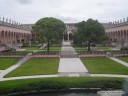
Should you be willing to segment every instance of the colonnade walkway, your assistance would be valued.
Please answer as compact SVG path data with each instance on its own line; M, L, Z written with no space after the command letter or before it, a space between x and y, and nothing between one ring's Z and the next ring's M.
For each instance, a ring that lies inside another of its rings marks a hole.
M80 58L79 58L77 53L71 45L71 43L69 42L63 42L61 50L60 59L58 72L59 76L84 76L89 75L88 72L88 71L84 65L81 61Z

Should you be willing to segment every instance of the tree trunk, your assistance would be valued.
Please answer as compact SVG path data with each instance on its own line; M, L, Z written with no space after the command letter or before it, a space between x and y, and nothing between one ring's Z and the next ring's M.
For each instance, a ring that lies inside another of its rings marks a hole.
M88 51L92 51L90 49L90 45L91 41L89 39L88 44Z
M49 41L46 43L48 43L47 48L47 52L49 52Z

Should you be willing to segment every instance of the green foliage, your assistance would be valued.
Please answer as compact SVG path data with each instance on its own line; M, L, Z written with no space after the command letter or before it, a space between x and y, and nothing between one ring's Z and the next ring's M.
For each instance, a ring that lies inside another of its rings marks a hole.
M114 89L122 89L123 81L125 79L121 78L108 78L102 77L104 78L100 77L56 77L54 78L43 78L31 79L17 80L5 81L1 81L0 84L0 94L14 93L21 92L36 90L43 90L52 89L60 91L58 90L62 89L77 88L100 88L104 90L109 88Z
M87 41L88 43L88 47L90 48L90 43L93 42L101 42L103 40L107 40L104 38L108 38L105 36L105 31L103 25L102 27L102 23L101 25L97 20L88 19L85 23L85 21L80 22L76 25L77 29L77 32L74 36L74 42L77 43L81 43L82 45L82 43ZM88 49L89 52L91 50L89 49Z
M23 51L6 51L4 52L0 52L0 55L6 55L4 56L9 55L9 56L12 55L20 55L18 56L22 55L23 56L28 54L29 53L31 52Z
M96 74L123 74L127 75L128 73L128 67L122 65L108 58L104 57L102 58L81 58L82 61L86 67L88 69L89 73Z
M125 93L126 94L122 96L128 96L128 79L125 79L125 80L123 84L123 90Z
M46 51L48 49L46 48L41 48L38 46L32 46L30 47L22 47L23 49L27 49L24 51L32 51L36 50L41 51ZM50 51L60 51L61 47L59 46L50 46L49 50L50 48Z
M49 46L50 46L55 43L60 43L62 41L63 37L63 33L64 33L66 28L64 23L60 20L52 17L45 17L47 18L43 18L39 20L38 20L33 28L33 32L37 33L40 41L43 43L46 43L48 47L48 50L46 51L49 51Z

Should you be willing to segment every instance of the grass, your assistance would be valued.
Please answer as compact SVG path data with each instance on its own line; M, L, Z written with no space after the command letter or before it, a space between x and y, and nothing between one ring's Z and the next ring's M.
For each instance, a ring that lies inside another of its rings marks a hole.
M10 77L23 76L36 75L51 74L57 74L58 70L59 60L59 58L32 58L30 59L23 64L21 66L17 68L13 71L6 75L5 77Z
M119 57L117 58L123 61L128 63L128 57Z
M87 51L87 47L83 46L74 46L74 49L77 51Z
M28 55L26 54L33 52L31 51L6 51L4 52L0 52L0 54L7 55Z
M107 90L108 88L115 89L121 89L123 84L124 79L122 78L117 78L101 77L56 77L52 78L42 78L28 79L18 80L2 81L0 83L0 94L14 93L18 92L22 92L34 90L40 90L51 89L55 89L59 91L61 89L78 88L98 88L105 89Z
M101 50L106 51L110 51L112 47L108 46L103 47L105 46L99 46L99 45L95 47L92 47L92 50L95 51L100 51ZM74 46L74 49L77 51L87 51L89 49L85 46Z
M100 51L101 50L106 51L110 51L112 47L109 47L105 46L107 47L101 46L97 46L96 49L96 51Z
M86 67L88 69L89 73L94 74L128 74L128 68L112 60L108 58L102 57L104 58L81 58L82 61Z
M39 49L41 48L34 46L36 47L22 47L22 49L26 49L26 51L32 51L37 50L42 51L40 50L45 51L47 50L47 48ZM51 46L50 49L50 51L60 51L61 47L59 46Z
M53 46L49 48L51 49L49 50L56 51L60 51L61 50L61 46ZM45 50L47 50L46 47Z
M4 70L15 64L17 61L18 63L19 58L0 58L0 70Z
M43 50L41 49L40 48L35 46L36 47L22 47L22 49L31 50Z

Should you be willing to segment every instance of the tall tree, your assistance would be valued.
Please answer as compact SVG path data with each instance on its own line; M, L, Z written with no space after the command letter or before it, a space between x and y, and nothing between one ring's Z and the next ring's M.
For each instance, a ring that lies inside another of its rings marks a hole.
M98 42L103 40L105 36L105 32L104 28L101 23L100 23L96 20L88 19L86 22L84 21L78 23L76 27L77 27L78 36L80 36L80 41L83 42L87 41L88 43L88 51L90 51L90 46L92 41L98 41Z
M39 20L38 20L33 28L33 32L37 33L40 41L47 44L47 52L49 52L49 47L56 42L58 42L58 43L62 41L63 37L63 33L64 33L66 28L64 22L61 21L61 20L51 17L45 17L47 18L43 18Z

